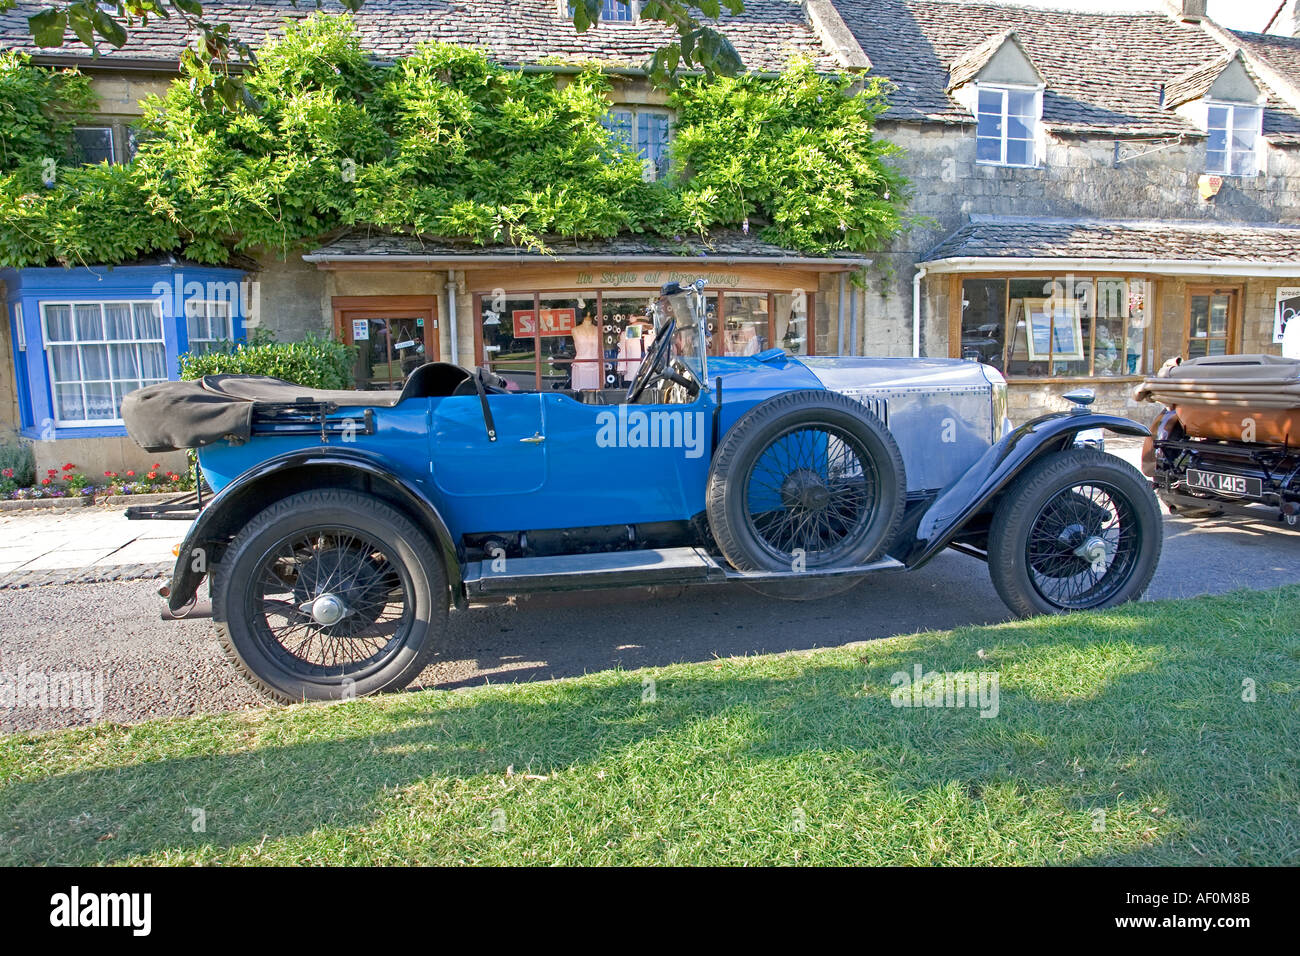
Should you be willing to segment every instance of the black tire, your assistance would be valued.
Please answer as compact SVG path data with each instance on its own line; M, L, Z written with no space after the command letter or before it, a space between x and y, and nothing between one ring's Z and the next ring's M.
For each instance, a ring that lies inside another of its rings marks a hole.
M212 572L212 607L221 645L235 666L264 693L280 701L332 700L402 689L424 669L446 626L448 599L445 570L434 544L407 516L376 498L339 488L295 494L259 512L236 537ZM325 606L319 613L327 617L343 613L335 623L323 624L315 617L321 595L334 593L342 605Z
M812 390L787 393L762 403L745 414L724 437L711 465L705 505L712 533L725 558L738 570L783 570L854 566L870 562L889 546L901 520L907 491L901 452L886 427L861 403L838 393Z
M1074 448L1047 455L1032 464L1003 494L993 515L988 544L988 565L996 591L1009 608L1019 616L1109 607L1140 598L1154 574L1162 546L1162 522L1159 506L1147 480L1129 464L1112 455L1091 448Z

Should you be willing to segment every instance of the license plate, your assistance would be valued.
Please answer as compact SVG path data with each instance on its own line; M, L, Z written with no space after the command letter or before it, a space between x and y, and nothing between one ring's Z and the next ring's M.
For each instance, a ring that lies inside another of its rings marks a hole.
M1191 489L1232 497L1258 498L1262 497L1262 482L1260 478L1190 469L1186 471L1186 486Z

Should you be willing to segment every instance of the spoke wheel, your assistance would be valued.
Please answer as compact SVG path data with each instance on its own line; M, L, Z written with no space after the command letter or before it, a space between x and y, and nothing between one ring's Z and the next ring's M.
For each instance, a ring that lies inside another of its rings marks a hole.
M1109 596L1123 587L1136 565L1142 542L1142 531L1129 501L1113 487L1099 482L1073 485L1048 500L1035 517L1026 542L1026 557L1033 586L1045 600L1063 609L1087 608L1105 602Z
M420 673L432 655L446 623L448 591L445 571L434 543L404 513L376 497L340 488L291 495L255 515L225 550L212 572L213 615L225 652L246 677L268 695L282 701L338 699L403 688Z
M266 651L282 660L286 666L326 678L355 678L380 666L401 647L415 621L410 599L410 576L384 545L357 528L325 527L286 535L263 555L255 571L255 585L247 593L247 612Z
M771 557L786 562L801 556L814 565L833 565L848 551L871 519L879 502L879 473L862 441L845 429L826 422L812 422L791 426L769 443L756 458L744 483L744 509L749 530Z
M755 406L729 429L712 461L706 499L707 516L714 540L731 565L741 571L791 572L790 582L781 584L780 591L813 592L797 575L823 569L855 567L871 562L889 546L901 520L907 489L901 453L888 430L863 404L841 394L823 391L789 392Z
M1045 455L1028 466L1001 496L991 520L988 542L988 563L993 584L1008 607L1020 616L1108 607L1141 597L1154 574L1162 546L1162 521L1157 500L1145 478L1124 461L1096 449L1074 448Z

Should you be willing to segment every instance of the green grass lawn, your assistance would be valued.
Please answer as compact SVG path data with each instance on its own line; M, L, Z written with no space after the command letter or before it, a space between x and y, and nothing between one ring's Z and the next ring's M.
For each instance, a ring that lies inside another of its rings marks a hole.
M0 738L0 864L61 863L1016 864L1024 863L1300 864L1300 587L903 637L814 653L716 661L546 683L411 693L342 703ZM971 709L891 706L891 675L918 664L928 671L997 671L1000 681L999 713L990 719ZM193 807L206 811L206 830L195 833ZM1242 700L1245 679L1254 681L1255 701Z

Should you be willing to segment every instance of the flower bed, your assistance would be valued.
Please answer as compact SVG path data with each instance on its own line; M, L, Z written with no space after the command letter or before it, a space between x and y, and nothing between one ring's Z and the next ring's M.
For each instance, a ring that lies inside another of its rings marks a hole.
M194 490L193 474L180 474L169 470L164 472L158 463L142 474L130 469L123 473L105 471L102 482L94 483L71 462L67 462L59 469L48 469L45 477L31 485L19 486L13 468L7 468L0 472L0 504L8 502L37 502L62 503L73 507L78 500L84 503L111 498L147 495L151 496L177 494Z

